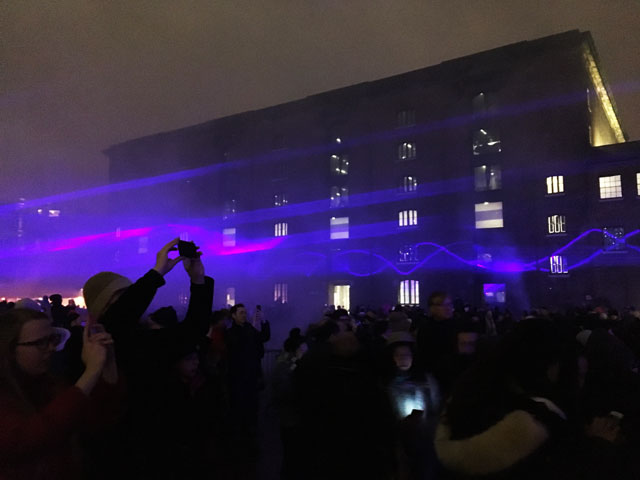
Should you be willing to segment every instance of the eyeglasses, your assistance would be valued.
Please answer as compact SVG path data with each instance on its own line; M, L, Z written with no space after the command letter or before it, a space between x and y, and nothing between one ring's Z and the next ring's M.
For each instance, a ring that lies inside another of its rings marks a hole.
M18 346L32 346L37 348L41 351L46 351L51 345L55 348L59 346L63 338L61 334L57 333L52 334L33 341L17 343Z

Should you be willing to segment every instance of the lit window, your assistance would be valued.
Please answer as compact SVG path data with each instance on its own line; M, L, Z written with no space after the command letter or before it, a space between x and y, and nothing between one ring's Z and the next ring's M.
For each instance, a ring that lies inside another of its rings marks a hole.
M604 250L608 252L613 251L626 251L626 240L624 230L624 228L620 227L604 227L603 230L603 242Z
M274 286L274 302L280 303L284 303L288 302L288 284L284 283L276 283Z
M503 227L503 210L502 202L486 202L475 205L475 225L476 229L501 228Z
M335 186L331 187L330 200L330 208L337 208L344 207L348 205L348 187L340 187Z
M403 305L418 305L420 301L419 294L419 280L404 280L400 282L399 294L398 297L398 302Z
M472 108L474 114L482 114L486 113L486 103L485 94L481 92L475 96L472 100Z
M566 233L566 215L553 215L547 217L548 223L548 234L555 234Z
M404 193L417 192L418 180L416 176L404 176L403 179L403 184L402 188Z
M236 245L236 228L226 228L224 229L223 230L222 241L223 247L235 247Z
M563 176L550 176L546 178L547 190L547 194L556 194L564 192L564 183Z
M236 292L234 287L228 287L227 289L226 287L225 302L227 306L234 306L236 302Z
M331 217L330 222L330 239L349 239L349 217Z
M478 130L473 133L473 154L476 155L496 153L501 152L501 142L497 132L489 132L483 128Z
M60 216L60 210L54 209L50 209L48 212L48 216L52 218L55 218Z
M235 214L237 210L237 207L236 200L232 199L225 202L224 207L223 219L227 219L229 218Z
M348 156L344 155L333 154L330 158L330 165L331 173L335 175L347 175L349 171L349 161Z
M637 195L639 195L640 197L640 173L638 173L636 174L637 190Z
M343 308L348 311L350 308L350 285L346 285L334 285L330 290L330 297L329 302L337 308Z
M286 194L283 193L274 195L274 206L278 207L286 205L288 203L288 199Z
M410 126L415 125L415 110L404 110L397 113L397 125L400 127Z
M618 175L611 176L599 177L599 183L600 197L601 199L614 198L618 198L622 197L621 177L622 176Z
M568 265L566 256L556 255L550 257L550 274L568 274Z
M398 158L400 161L411 160L416 158L416 154L417 152L416 148L416 144L412 142L404 142L398 146Z
M279 222L274 225L274 233L275 237L280 237L287 236L288 234L288 223L284 222Z
M414 245L403 245L399 250L399 256L398 261L401 263L413 263L417 262L417 253L416 249Z
M144 237L139 237L138 242L138 254L143 254L148 253L148 242L149 238L146 236L142 236Z
M476 191L497 190L501 188L501 170L499 165L482 165L474 169L475 189Z
M417 210L405 210L399 212L399 226L401 227L414 226L418 224Z
M505 284L483 284L484 297L485 301L488 304L505 303L506 299L506 288Z

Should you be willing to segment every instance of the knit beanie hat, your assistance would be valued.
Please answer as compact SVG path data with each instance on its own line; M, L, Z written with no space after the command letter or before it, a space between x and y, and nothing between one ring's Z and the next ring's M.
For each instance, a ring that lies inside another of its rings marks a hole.
M114 272L101 272L88 279L83 288L83 294L88 311L92 318L98 319L104 314L109 303L112 298L116 293L129 287L133 283L127 278Z

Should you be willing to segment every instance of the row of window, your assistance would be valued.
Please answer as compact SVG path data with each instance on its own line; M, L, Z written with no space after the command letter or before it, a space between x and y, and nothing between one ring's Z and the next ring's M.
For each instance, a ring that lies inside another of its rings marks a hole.
M499 165L482 165L474 168L475 191L490 191L502 189L502 182L501 169ZM621 175L599 177L599 193L601 199L622 198ZM340 208L348 206L349 187L332 186L330 190L330 208ZM551 195L564 193L564 177L560 175L546 177L547 194ZM418 178L413 175L405 175L402 180L400 190L405 193L412 193L418 190ZM237 207L235 199L225 203L223 218L227 219L237 212ZM279 207L288 205L288 196L284 193L274 194L274 206ZM637 193L640 197L640 173L636 173ZM549 233L564 233L564 229L553 228L549 226ZM557 225L560 220L555 215L552 221ZM476 208L476 212L483 211L482 208ZM52 212L59 215L58 211L50 211L50 217ZM495 205L491 209L496 210Z
M621 175L613 175L609 176L599 176L599 197L602 199L621 198L623 196ZM547 194L551 195L563 193L564 191L564 181L563 176L551 176L546 178L547 190ZM636 194L640 197L640 173L636 173Z

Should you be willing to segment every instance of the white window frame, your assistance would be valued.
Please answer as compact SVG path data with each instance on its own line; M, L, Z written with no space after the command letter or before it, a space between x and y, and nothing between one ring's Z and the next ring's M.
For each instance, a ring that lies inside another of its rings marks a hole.
M550 265L550 274L555 275L567 275L569 270L568 266L567 257L563 255L554 255L549 257Z
M331 217L330 222L330 240L345 239L349 239L349 217Z
M640 196L640 173L636 173L636 181L637 191L637 195Z
M503 212L503 202L485 202L481 203L475 204L475 229L485 229L502 228L504 227Z
M344 207L348 205L348 187L344 187L332 186L330 193L330 208L340 208Z
M564 179L563 175L557 175L553 176L546 177L547 193L548 195L552 195L557 194L564 193Z
M606 199L623 198L622 190L621 175L613 175L609 176L599 176L599 191L600 199Z
M401 227L418 226L418 217L417 210L413 209L411 210L404 210L399 212L398 217L398 225Z
M274 225L274 236L277 237L283 237L288 235L288 223L286 222L279 222Z
M566 216L564 215L555 214L547 217L548 234L552 235L555 234L561 234L566 233Z
M274 303L279 301L283 303L288 303L288 283L275 283L274 286Z
M229 227L223 229L222 234L222 243L223 247L228 248L236 246L236 234L237 232L235 227Z
M408 279L400 281L398 296L398 303L402 305L419 305L420 301L419 286L419 280Z

